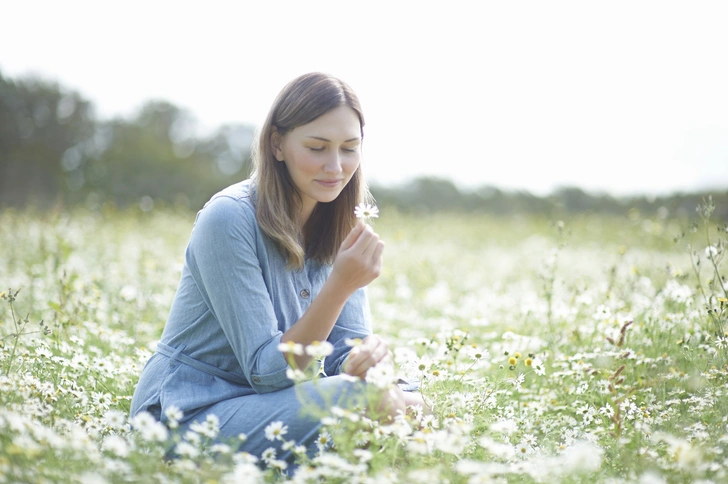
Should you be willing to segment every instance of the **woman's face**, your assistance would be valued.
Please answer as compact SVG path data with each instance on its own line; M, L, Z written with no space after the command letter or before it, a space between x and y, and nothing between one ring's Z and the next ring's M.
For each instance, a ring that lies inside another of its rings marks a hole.
M326 113L308 124L297 127L282 136L274 133L272 140L274 155L279 162L284 162L293 181L303 200L302 221L306 221L318 202L331 202L338 196L349 181L360 164L361 152L361 130L359 118L354 110L347 106L341 106Z

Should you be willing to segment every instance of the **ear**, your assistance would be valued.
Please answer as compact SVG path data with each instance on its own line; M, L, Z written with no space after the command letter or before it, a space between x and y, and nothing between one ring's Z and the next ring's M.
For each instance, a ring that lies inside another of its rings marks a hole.
M273 128L273 130L271 134L270 141L273 153L277 161L282 162L284 161L284 158L282 148L283 136L279 133L277 129Z

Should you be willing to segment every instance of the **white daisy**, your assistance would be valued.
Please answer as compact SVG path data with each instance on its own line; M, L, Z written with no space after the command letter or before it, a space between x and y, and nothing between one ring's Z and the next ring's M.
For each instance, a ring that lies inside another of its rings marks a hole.
M265 428L265 435L267 439L271 441L276 440L282 440L282 436L287 433L288 427L280 421L274 421Z
M355 209L355 216L359 219L363 219L365 220L371 218L378 218L379 211L376 205L372 205L365 203L360 203Z

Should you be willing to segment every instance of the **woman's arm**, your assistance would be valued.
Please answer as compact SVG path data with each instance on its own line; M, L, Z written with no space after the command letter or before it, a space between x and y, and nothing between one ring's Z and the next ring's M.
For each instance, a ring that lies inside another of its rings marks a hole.
M335 259L332 271L320 292L303 315L281 338L282 342L292 341L305 346L315 341L324 341L328 339L347 301L357 290L365 286L378 277L381 271L384 244L369 226L360 221L352 230L343 243ZM300 368L306 368L312 359L309 355L294 355L295 364Z
M278 330L278 323L272 301L267 289L258 257L255 215L239 201L229 197L218 197L201 211L191 235L187 256L187 262L204 300L220 325L235 354L247 381L256 392L264 393L286 388L294 383L285 376L289 365L284 356L278 349L279 343L291 340L305 345L327 339L348 298L359 288L367 284L380 273L383 244L372 230L361 223L355 227L342 245L329 278L302 317L285 334ZM309 365L310 356L296 357L296 363L300 369Z

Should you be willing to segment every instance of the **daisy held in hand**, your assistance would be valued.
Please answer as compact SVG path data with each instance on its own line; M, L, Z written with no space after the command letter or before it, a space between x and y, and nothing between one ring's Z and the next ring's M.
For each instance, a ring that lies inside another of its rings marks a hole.
M355 214L358 219L367 220L371 218L377 218L379 213L378 207L376 205L365 203L360 203L355 209Z

